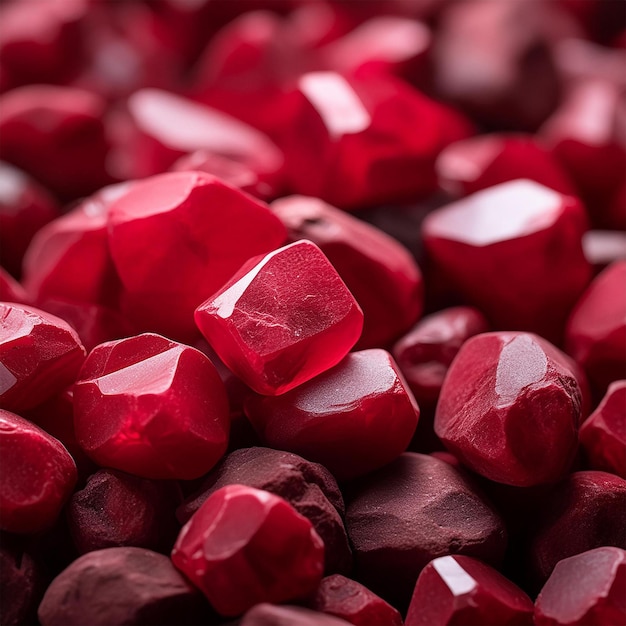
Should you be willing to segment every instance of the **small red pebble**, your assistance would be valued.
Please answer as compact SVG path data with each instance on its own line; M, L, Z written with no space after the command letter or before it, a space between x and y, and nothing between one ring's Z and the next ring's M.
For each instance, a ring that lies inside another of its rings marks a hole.
M536 626L615 626L619 624L626 624L626 551L616 547L599 547L562 560L558 562L536 600L535 621Z
M569 469L577 449L579 422L581 418L582 394L569 358L547 341L533 334L512 332L494 332L475 336L464 344L450 367L442 388L435 416L435 431L447 448L473 471L494 481L516 486L526 487L560 480Z
M61 392L73 382L84 360L86 352L75 330L62 319L35 308L17 304L0 302L0 407L15 411L20 411L32 408L56 394Z
M326 466L338 480L348 480L367 473L389 463L405 451L415 431L419 416L419 408L390 354L380 348L349 353L338 365L290 391L277 397L250 395L244 404L245 412L262 440L271 447L288 450Z
M474 558L456 555L439 557L431 562L422 570L417 581L404 626L448 626L454 624L489 626L533 626L533 602L523 591L492 567Z
M83 450L98 464L147 478L188 480L200 477L211 469L226 451L229 427L228 403L224 386L212 363L200 351L153 334L144 334L99 345L91 352L84 364L74 388L74 405L76 437Z
M71 456L60 442L31 422L12 413L0 409L0 456L2 460L2 471L0 475L0 528L10 532L24 534L35 533L46 529L54 523L74 488L77 478L76 466Z
M362 330L363 314L358 304L328 260L315 244L302 240L279 249L265 256L251 259L216 293L197 308L195 318L199 329L225 364L257 393L272 395L284 393L336 365L356 343Z
M217 611L224 616L238 616L260 602L284 602L301 598L315 590L321 579L324 567L324 544L308 520L295 511L285 500L268 492L240 485L229 485L212 494L181 531L172 553L173 562L206 596Z

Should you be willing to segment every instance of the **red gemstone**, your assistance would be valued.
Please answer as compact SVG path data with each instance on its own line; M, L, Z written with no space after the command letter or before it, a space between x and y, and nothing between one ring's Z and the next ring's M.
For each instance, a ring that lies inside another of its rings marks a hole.
M308 520L299 514L283 499L267 492L240 485L232 485L223 488L213 494L183 528L172 552L172 561L191 581L201 589L215 609L223 616L238 616L259 602L283 602L299 599L315 590L321 579L324 566L324 545Z
M29 303L29 298L21 284L16 281L1 265L0 267L0 301L19 303Z
M359 306L331 264L315 244L304 240L279 249L265 256L251 259L220 290L198 307L194 316L198 327L222 360L231 370L258 393L273 395L284 393L336 365L356 343L362 329L363 315Z
M594 269L594 273L598 273L615 261L621 260L626 261L626 231L589 230L583 237L583 248L585 256ZM622 205L626 207L626 196Z
M259 603L249 610L242 618L240 622L241 626L349 626L350 622L344 620L333 616L297 606L281 605L276 605L265 603Z

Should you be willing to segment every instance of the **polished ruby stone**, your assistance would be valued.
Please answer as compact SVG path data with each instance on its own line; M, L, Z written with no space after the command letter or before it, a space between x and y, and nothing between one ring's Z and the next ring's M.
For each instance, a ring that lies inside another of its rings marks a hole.
M465 556L444 556L431 561L422 571L417 581L404 626L447 626L453 624L474 624L484 626L532 626L534 608L531 599L518 587L493 568L477 559Z
M240 485L231 485L223 488L213 494L183 528L172 552L172 561L191 581L201 589L218 613L227 616L237 616L260 602L284 602L301 598L314 591L321 579L324 565L324 544L307 519L299 514L283 499L267 492Z
M481 310L497 328L534 331L553 341L560 341L567 315L590 280L591 269L582 251L581 238L586 229L585 215L579 201L570 196L565 196L529 180L517 180L495 186L434 211L426 217L421 230L425 244L435 266L466 299Z
M60 442L38 427L25 419L7 411L0 409L0 454L2 458L2 471L0 475L0 528L6 531L23 534L35 533L48 528L55 522L63 506L71 494L77 479L76 466L71 456Z
M84 359L86 352L75 330L60 318L37 309L23 305L0 302L0 406L9 410L18 411L32 408L54 395L61 392L74 381Z
M621 260L626 261L626 231L590 230L583 236L583 249L586 257L594 269L595 273L598 273L615 261ZM625 203L621 206L626 206L626 198Z
M569 469L577 448L579 423L581 419L582 394L570 359L547 341L533 334L514 332L498 332L478 335L465 342L451 366L442 387L435 418L435 431L449 450L474 471L494 481L516 486L525 487L560 480Z
M157 335L146 334L102 344L93 350L85 362L74 388L74 409L77 440L88 455L99 464L147 478L162 479L191 479L199 477L211 469L226 451L229 427L228 402L223 384L213 365L201 352Z
M340 480L348 480L367 473L388 463L405 451L417 426L419 409L391 355L381 348L349 353L338 365L292 390L277 397L256 395L246 398L245 413L264 442L269 446L294 452L325 466Z
M351 623L340 618L298 606L280 605L276 605L265 603L259 603L249 610L242 618L240 622L241 626L347 626Z
M314 243L304 240L279 249L263 257L252 259L245 265L216 293L198 307L195 314L196 324L222 360L231 370L258 393L273 395L284 393L336 365L355 344L362 330L363 314L358 304L326 257Z
M591 624L608 626L626 623L626 551L616 547L600 547L562 560L557 564L536 600L535 621L536 626L587 626Z

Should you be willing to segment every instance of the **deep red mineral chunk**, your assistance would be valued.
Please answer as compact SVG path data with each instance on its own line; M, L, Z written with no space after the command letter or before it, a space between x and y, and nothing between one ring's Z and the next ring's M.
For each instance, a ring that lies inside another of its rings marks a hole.
M315 244L302 240L279 249L263 257L251 259L218 291L198 307L195 314L196 324L221 359L233 372L258 393L276 395L290 390L337 364L355 344L362 330L363 314L358 304L329 261Z
M76 466L71 456L60 442L34 424L8 411L0 410L0 455L2 459L2 471L0 475L0 529L22 534L36 533L51 526L57 518L63 506L73 490L77 479Z
M626 551L616 547L599 547L559 561L536 600L535 621L536 626L586 626L590 624L608 626L626 623Z
M99 464L143 477L157 479L191 479L199 477L211 469L224 453L227 447L229 424L228 402L223 384L213 364L200 351L153 334L145 334L102 344L94 349L87 358L74 388L74 403L76 434L78 442L88 455Z
M235 616L243 613L256 604L262 602L284 602L301 598L314 591L321 579L324 566L324 544L308 520L295 511L285 500L268 492L240 485L229 485L212 494L181 531L172 553L172 561L191 581L201 589L215 609L222 615Z
M419 416L419 408L390 354L383 349L372 349L350 353L336 366L311 380L284 394L274 397L250 394L245 403L245 413L264 442L269 446L294 452L325 466L340 480L348 480L367 473L388 463L405 451L415 431Z
M241 626L347 626L351 623L330 615L297 606L281 605L274 605L266 603L259 603L249 610L243 617L241 621Z
M454 624L474 624L484 626L531 626L533 622L533 602L522 590L492 567L474 558L463 556L444 556L435 559L422 570L417 582L405 622L405 626L446 626Z

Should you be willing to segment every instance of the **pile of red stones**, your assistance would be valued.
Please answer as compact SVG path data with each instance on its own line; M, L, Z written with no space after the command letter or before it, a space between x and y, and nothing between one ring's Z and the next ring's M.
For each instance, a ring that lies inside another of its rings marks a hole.
M584 625L626 625L626 17L622 3L567 0L271 0L6 0L0 8L0 623L69 626L228 624L247 626L381 626Z

